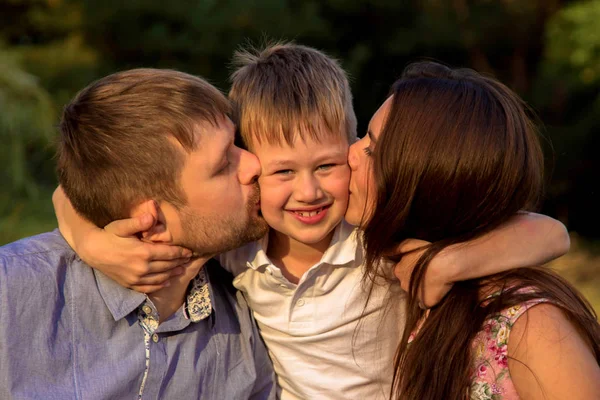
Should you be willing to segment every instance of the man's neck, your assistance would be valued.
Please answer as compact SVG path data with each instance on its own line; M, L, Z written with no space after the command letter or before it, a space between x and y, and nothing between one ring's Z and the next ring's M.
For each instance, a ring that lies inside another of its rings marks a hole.
M314 244L308 244L297 241L290 237L281 233L271 229L269 233L269 242L267 252L268 257L277 267L281 269L283 275L291 282L297 284L305 273L314 265L319 262L330 244L334 233L332 232L319 242Z
M208 260L210 258L197 258L182 266L186 269L183 274L169 279L170 285L148 295L148 296L153 303L159 315L159 323L163 322L173 315L184 303L187 295L190 281L195 278L200 270Z

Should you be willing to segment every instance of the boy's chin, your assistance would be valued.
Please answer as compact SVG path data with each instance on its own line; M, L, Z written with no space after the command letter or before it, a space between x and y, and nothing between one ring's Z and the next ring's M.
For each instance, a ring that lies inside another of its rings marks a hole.
M316 229L312 232L290 232L290 237L297 241L307 245L315 245L320 244L324 241L330 241L334 231L338 224L337 224L332 227L319 227L322 229Z

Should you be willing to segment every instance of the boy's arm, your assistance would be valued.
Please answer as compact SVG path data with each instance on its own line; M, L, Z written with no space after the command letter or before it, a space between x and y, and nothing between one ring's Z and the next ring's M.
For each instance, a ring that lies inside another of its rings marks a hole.
M544 215L525 212L520 212L495 230L469 242L449 246L432 259L425 275L423 298L419 300L426 307L432 307L440 302L456 281L479 278L517 268L540 265L563 255L569 250L570 242L568 233L563 223ZM402 287L406 290L412 269L423 251L416 251L404 257L395 269L395 273L402 283ZM410 241L400 251L406 251L423 246L427 242L419 241Z
M121 285L145 293L150 293L168 285L169 278L183 273L182 265L189 261L192 254L190 250L181 247L162 244L151 243L140 240L137 235L151 228L155 224L151 214L145 214L138 217L112 222L103 229L99 228L76 212L60 186L55 191L52 198L60 232L68 243L75 251L82 260L92 267L99 270Z

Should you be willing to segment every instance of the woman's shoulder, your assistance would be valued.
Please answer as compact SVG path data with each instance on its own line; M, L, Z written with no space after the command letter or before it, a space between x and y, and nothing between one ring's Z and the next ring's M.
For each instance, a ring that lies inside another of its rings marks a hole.
M517 321L529 310L542 303L548 303L548 299L541 297L535 297L506 308L495 314L488 317L484 322L482 328L473 341L473 362L471 374L471 399L518 399L519 397L512 382L508 364L509 356L509 350L508 345L510 336ZM534 292L533 288L520 289L520 293ZM497 292L492 294L490 298L501 294Z

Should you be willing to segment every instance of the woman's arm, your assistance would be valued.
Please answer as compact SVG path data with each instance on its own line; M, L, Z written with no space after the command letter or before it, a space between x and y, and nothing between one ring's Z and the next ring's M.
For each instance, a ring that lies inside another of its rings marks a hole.
M69 244L81 258L85 262L92 267L98 269L121 285L140 292L149 293L169 285L168 280L173 276L183 274L183 267L178 267L188 262L192 254L190 250L177 246L145 242L139 239L137 235L151 228L155 224L151 214L146 214L133 218L113 222L102 229L77 214L60 186L55 191L52 198L60 232Z
M570 247L570 239L565 226L559 221L544 215L526 212L520 212L498 228L481 237L469 242L448 247L444 259L450 266L451 281L458 281L479 278L516 268L541 265L567 253Z
M575 327L558 307L547 303L542 303L527 310L515 323L511 330L508 343L508 365L510 374L518 394L523 399L529 400L596 399L600 398L600 368L589 346Z
M455 282L465 280L479 278L517 268L540 265L565 254L569 250L570 240L567 230L561 222L544 215L526 212L520 212L496 229L472 241L449 246L433 258L429 265L425 276L423 294L420 300L425 307L432 307L441 301ZM406 291L412 270L423 250L417 250L403 257L395 269L396 276L400 279L402 286ZM404 252L427 245L427 242L416 240L406 240L398 250Z

